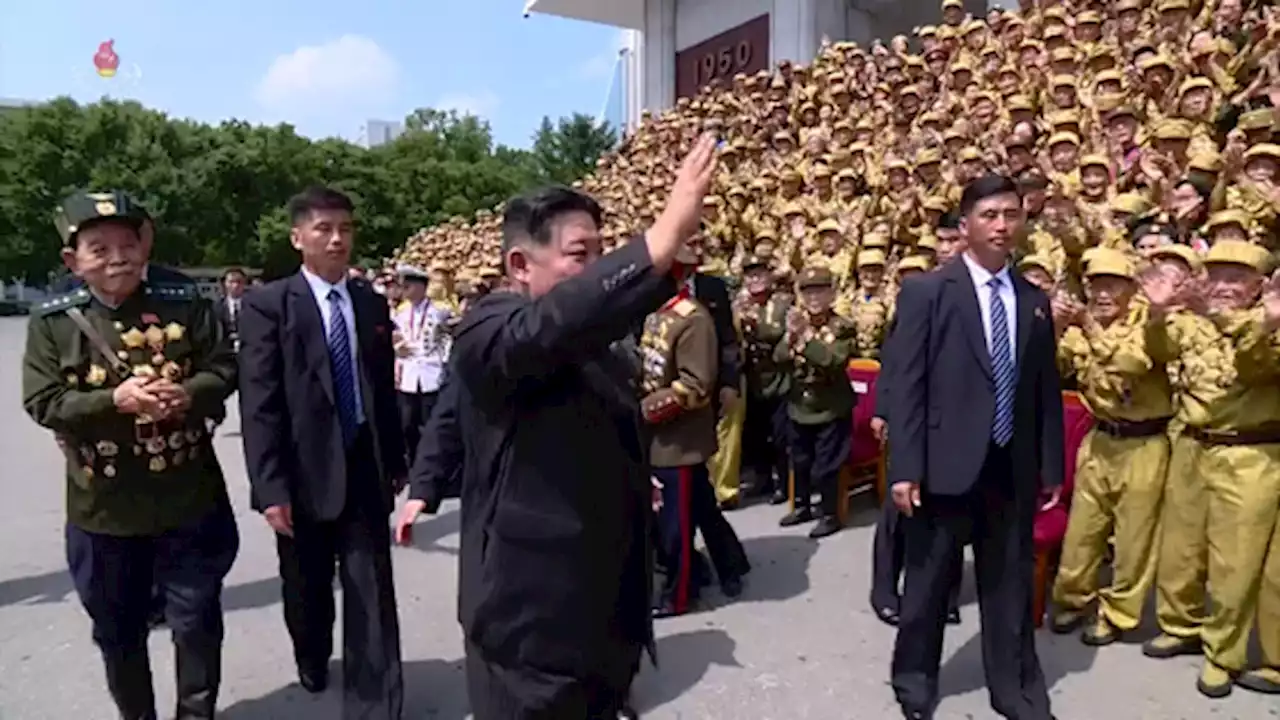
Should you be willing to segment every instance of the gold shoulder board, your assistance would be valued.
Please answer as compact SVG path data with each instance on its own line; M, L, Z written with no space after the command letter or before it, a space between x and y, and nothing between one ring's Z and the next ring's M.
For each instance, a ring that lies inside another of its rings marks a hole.
M677 302L672 308L673 312L682 317L686 317L694 312L698 306L690 299L684 298Z

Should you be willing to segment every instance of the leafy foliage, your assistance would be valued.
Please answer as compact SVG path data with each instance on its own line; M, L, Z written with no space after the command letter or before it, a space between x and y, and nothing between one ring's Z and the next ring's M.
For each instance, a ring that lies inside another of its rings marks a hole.
M348 192L357 203L360 227L358 255L366 261L388 256L418 229L493 206L534 183L574 181L593 167L597 157L614 145L614 132L579 114L554 124L545 118L529 152L496 144L487 121L433 109L417 109L406 118L406 132L395 141L370 149L335 139L314 141L297 134L290 125L258 126L234 119L215 126L175 119L132 102L105 101L85 106L64 98L0 115L0 277L42 282L59 267L58 240L51 219L58 200L77 187L122 188L138 196L158 218L155 261L184 266L242 264L261 268L271 277L296 268L296 257L288 242L288 221L282 207L291 195L310 183L326 183Z

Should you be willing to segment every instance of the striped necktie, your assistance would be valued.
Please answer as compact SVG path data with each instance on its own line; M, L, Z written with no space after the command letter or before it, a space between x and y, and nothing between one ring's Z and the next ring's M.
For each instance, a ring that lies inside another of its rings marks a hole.
M337 411L345 443L349 446L355 437L357 426L356 391L354 371L354 365L348 328L343 309L343 296L335 289L331 289L327 297L330 305L331 319L327 342L330 355Z
M999 277L993 277L987 284L990 292L991 338L991 364L995 389L995 408L991 436L996 445L1003 447L1012 439L1014 426L1014 403L1016 376L1013 354L1009 338L1009 327L1006 309L999 293L1004 281Z

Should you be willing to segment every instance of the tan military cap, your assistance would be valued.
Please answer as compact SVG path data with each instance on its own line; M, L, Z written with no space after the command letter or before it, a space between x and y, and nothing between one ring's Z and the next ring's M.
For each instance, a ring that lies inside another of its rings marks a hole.
M1047 147L1051 148L1060 144L1070 144L1078 147L1080 143L1079 137L1075 133L1067 132L1058 132L1051 136L1047 143Z
M887 248L889 244L889 238L882 233L876 232L872 232L864 236L861 244L864 249L880 248L883 249Z
M1247 230L1252 223L1252 217L1248 212L1238 209L1228 209L1217 212L1210 216L1206 228L1210 231L1233 225L1237 225L1242 229Z
M1243 130L1249 131L1256 130L1272 129L1275 122L1275 111L1271 108L1261 108L1242 113L1236 125Z
M930 271L931 263L928 257L921 255L911 255L900 260L897 266L897 271L900 275L912 271L924 272Z
M856 261L856 265L859 269L864 267L873 266L884 266L887 261L886 255L884 251L879 249L866 249L858 253Z
M1090 154L1080 158L1079 165L1080 169L1093 166L1101 167L1110 170L1110 162L1107 157L1097 154Z
M1102 15L1096 11L1091 10L1087 10L1079 13L1076 17L1076 26L1102 23Z
M763 244L772 242L777 240L776 234L774 231L768 228L764 228L756 232L754 239L757 246L757 252L763 252L759 249Z
M916 153L915 160L916 167L920 167L940 163L942 160L942 154L937 148L930 147L921 149Z
M1175 70L1173 63L1167 57L1162 54L1157 54L1146 58L1139 64L1139 68L1143 73L1153 69L1162 67L1171 71Z
M1016 267L1021 273L1030 268L1038 268L1051 275L1053 274L1052 264L1048 257L1037 254L1029 254L1021 259Z
M1198 270L1203 266L1203 260L1191 247L1181 244L1168 244L1157 247L1151 254L1151 259L1166 258L1172 258L1180 260L1188 265L1193 271Z
M1121 251L1109 248L1097 247L1091 249L1084 272L1085 277L1090 278L1101 276L1109 276L1120 277L1132 280L1135 276L1135 269L1129 255Z
M1190 10L1190 5L1189 0L1159 0L1156 4L1156 11L1162 13L1180 10Z
M819 266L809 266L802 270L797 281L797 287L801 289L813 287L832 287L834 284L834 278L831 272L828 268Z
M834 219L829 218L820 222L817 227L817 232L820 234L829 232L842 233L842 228L839 221Z
M1207 78L1202 76L1194 76L1186 79L1179 88L1178 95L1180 97L1191 91L1199 89L1210 90L1214 88L1213 82Z
M1222 171L1223 165L1222 155L1215 150L1204 150L1191 155L1188 160L1188 169L1198 171L1212 173L1218 173Z
M932 25L927 25L925 26L919 27L914 31L918 38L934 37L937 35L937 28Z
M1268 158L1280 162L1280 145L1272 143L1260 143L1249 148L1244 154L1244 161L1247 163L1256 158Z
M802 216L807 217L808 214L806 209L800 202L793 201L786 204L782 209L782 213L783 217Z
M1271 253L1265 248L1252 242L1233 240L1223 240L1214 244L1210 249L1204 260L1205 264L1228 264L1245 266L1265 274L1269 270L1271 263Z

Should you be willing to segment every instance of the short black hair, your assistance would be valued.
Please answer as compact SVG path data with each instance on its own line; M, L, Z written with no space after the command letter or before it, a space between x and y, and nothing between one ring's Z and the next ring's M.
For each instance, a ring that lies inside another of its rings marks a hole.
M1018 184L1019 188L1022 193L1047 189L1049 186L1049 180L1037 171L1033 170L1026 170L1018 179Z
M959 229L960 214L957 208L951 208L938 219L936 229L955 230Z
M975 179L965 187L961 196L959 211L962 217L970 214L976 204L984 199L998 195L1011 194L1021 197L1019 186L1014 180L1004 175L988 174Z
M529 243L538 246L547 246L551 241L551 227L556 218L571 212L586 212L599 227L602 223L603 213L599 204L586 194L565 186L551 185L514 197L506 203L502 228L502 251L504 255L514 246Z
M340 191L321 185L313 185L293 196L289 201L287 207L291 224L295 226L305 219L313 212L321 210L339 210L354 214L354 204L348 196Z
M248 275L246 271L239 267L230 267L225 270L222 275L222 280L224 281L228 278L234 275L238 275L246 280L248 279Z

